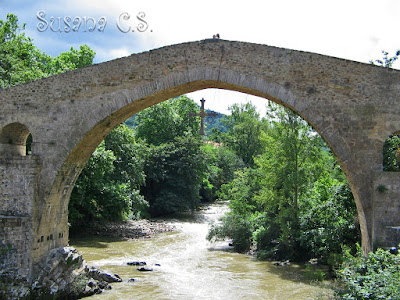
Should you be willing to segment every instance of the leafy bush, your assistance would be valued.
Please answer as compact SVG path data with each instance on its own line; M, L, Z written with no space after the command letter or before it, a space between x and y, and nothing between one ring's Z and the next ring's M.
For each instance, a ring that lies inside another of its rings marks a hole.
M74 231L86 226L88 221L113 220L113 221L122 220L129 218L137 218L146 217L148 213L149 205L147 201L139 193L139 187L144 182L143 163L143 159L140 154L142 146L135 142L133 130L123 125L113 130L97 148L92 155L79 177L71 194L69 206L69 221L71 224L71 230Z
M320 197L300 218L301 224L300 244L307 256L303 259L318 258L322 262L327 263L330 255L331 255L329 262L334 264L337 259L332 258L332 253L342 253L342 244L351 245L359 241L359 237L360 233L358 224L355 218L357 213L354 199L348 184L340 184L332 187L326 197Z
M306 264L305 272L304 274L306 278L312 281L323 281L326 277L326 273L320 269L308 264L307 266Z
M213 225L210 230L207 236L207 240L218 239L232 238L233 248L234 246L235 251L242 253L246 252L250 250L252 233L251 226L251 222L245 219L238 215L234 214L227 214L223 219L222 224L218 225Z
M342 287L337 291L337 295L343 299L400 299L400 255L391 254L388 250L379 249L374 253L370 253L368 257L362 255L360 247L358 247L358 252L354 257L346 250L345 261L338 273L342 283Z
M386 139L386 140L383 147L383 170L386 171L390 171L399 172L400 170L399 154L400 154L399 150L400 140L400 136L396 135L393 135Z
M145 185L142 189L142 193L150 204L150 212L154 216L170 214L189 209L193 209L197 207L199 203L200 197L199 193L201 184L205 175L206 167L205 163L203 159L203 154L200 147L201 141L195 137L186 136L177 138L172 142L166 143L159 145L148 145L147 150L148 152L145 160L144 169L146 176L146 181Z

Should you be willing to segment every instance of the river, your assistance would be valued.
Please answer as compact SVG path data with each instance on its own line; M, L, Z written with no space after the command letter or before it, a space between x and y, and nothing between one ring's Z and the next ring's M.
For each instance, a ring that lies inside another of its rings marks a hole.
M303 278L301 268L294 264L278 267L267 261L258 261L250 256L232 252L226 242L210 243L205 239L208 230L209 222L215 222L227 209L225 204L213 204L194 214L185 216L181 218L166 221L175 225L178 231L160 234L150 239L133 240L129 241L112 240L98 237L71 240L71 245L75 247L82 253L88 264L109 270L121 276L124 282L111 284L113 289L91 297L88 299L186 299L225 299L328 299L332 292L327 288L311 284ZM138 272L137 267L126 265L131 261L145 261L148 268L152 268L153 272ZM132 278L136 280L132 282L127 281Z

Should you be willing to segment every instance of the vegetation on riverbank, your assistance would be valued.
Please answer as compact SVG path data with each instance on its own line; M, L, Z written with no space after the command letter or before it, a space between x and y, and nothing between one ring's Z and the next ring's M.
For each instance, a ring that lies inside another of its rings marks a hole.
M337 298L350 300L357 299L400 299L400 255L396 250L392 251L379 249L374 253L370 253L367 258L363 255L359 247L355 256L351 255L347 249L345 252L344 262L338 270L339 282L336 292Z
M164 102L140 112L135 118L136 128L131 128L123 124L112 131L99 146L93 154L77 181L71 196L69 208L69 219L71 226L71 231L80 232L91 222L97 222L105 220L120 221L128 219L138 219L170 214L186 210L196 209L201 202L208 202L216 199L216 193L219 188L233 179L235 171L242 167L243 163L232 150L204 142L199 135L199 122L193 118L189 118L187 114L199 111L197 105L184 95Z
M236 119L227 134L222 134L220 138L228 143L232 136L238 136L240 131L248 126L247 132L252 130L251 139L245 139L246 144L257 144L252 149L261 149L249 155L253 159L248 159L246 168L237 172L233 181L222 186L217 195L222 199L229 200L231 210L220 225L212 227L208 239L232 237L235 249L240 252L255 251L258 257L263 259L304 261L315 257L325 263L334 263L341 252L342 244L353 245L358 241L359 233L355 203L344 175L330 151L322 139L306 122L289 110L270 104L268 118L261 118L253 112L255 108L250 105L232 107L233 112L231 118ZM246 121L251 116L252 122L258 122L258 127Z

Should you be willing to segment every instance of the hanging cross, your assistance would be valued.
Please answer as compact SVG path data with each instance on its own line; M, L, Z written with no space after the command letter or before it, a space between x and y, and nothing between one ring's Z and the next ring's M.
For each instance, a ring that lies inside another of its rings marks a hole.
M188 116L197 116L201 117L201 125L199 134L201 135L205 135L204 130L204 118L208 116L214 117L218 116L218 113L206 113L204 109L204 102L207 101L203 98L199 101L201 102L201 106L200 113L188 113Z

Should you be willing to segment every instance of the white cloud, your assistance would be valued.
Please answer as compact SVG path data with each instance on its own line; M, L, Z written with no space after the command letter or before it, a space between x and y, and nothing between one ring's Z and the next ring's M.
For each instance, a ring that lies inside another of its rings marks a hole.
M101 49L97 50L96 55L96 56L100 57L100 60L103 61L113 60L114 59L131 55L131 52L126 48L117 48L115 49L107 49L105 50Z

